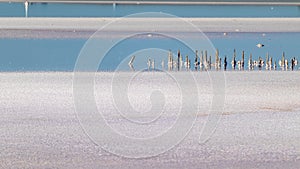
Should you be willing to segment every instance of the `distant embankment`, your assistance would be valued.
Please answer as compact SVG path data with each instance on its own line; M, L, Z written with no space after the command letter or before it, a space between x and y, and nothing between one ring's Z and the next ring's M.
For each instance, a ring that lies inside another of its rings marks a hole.
M40 38L47 37L51 32L51 37L88 37L93 33L105 25L117 19L118 18L0 18L0 37L23 37L26 35L27 38ZM184 18L184 21L191 23L201 30L203 32L300 32L300 18ZM118 27L111 28L107 27L105 31L113 31L117 34L120 34L125 31L130 32L141 31L148 32L154 30L148 30L151 24L161 25L160 30L171 31L179 31L182 26L182 20L175 18L123 18L121 23ZM178 32L181 33L194 33L192 32Z
M186 0L188 1L180 0L139 0L87 0L37 0L29 0L29 2L51 3L72 3L93 4L155 4L180 5L180 4L187 5L300 5L300 2L297 0L280 0L282 1L276 0ZM0 2L23 2L26 0L0 0Z

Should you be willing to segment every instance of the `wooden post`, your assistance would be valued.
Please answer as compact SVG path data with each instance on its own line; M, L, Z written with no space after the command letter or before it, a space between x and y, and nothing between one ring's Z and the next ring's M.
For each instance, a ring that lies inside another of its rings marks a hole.
M232 63L232 69L235 70L236 68L236 50L234 48L234 53Z
M181 53L180 55L180 50L178 50L177 64L177 70L180 71L180 57Z
M208 62L207 55L207 51L205 49L205 61L204 62L205 70L208 70Z
M262 68L262 62L263 62L261 57L259 55L259 60L258 67L260 71Z
M183 64L183 58L181 54L180 55L180 64L179 62L180 66L180 72L182 70Z
M209 70L211 70L211 54L209 57Z
M168 70L171 71L173 70L173 58L171 50L169 50L168 59Z
M250 53L248 64L248 68L249 70L253 70L253 64L252 57L252 53Z
M132 56L128 64L128 65L132 71L135 71L133 64L134 60L135 60L135 56Z
M227 58L225 54L224 63L224 71L226 71L227 67Z
M219 68L219 52L217 48L216 50L215 63L215 70L218 70Z
M186 71L187 70L189 70L189 62L188 55L186 55L185 62Z
M202 72L203 68L203 51L201 51L200 64L200 69Z
M28 15L28 12L29 2L26 0L25 0L24 4L25 10L25 16L27 19Z
M272 57L270 57L269 60L269 70L272 70L272 68L273 62L272 64L273 60L272 62Z
M285 53L283 52L281 61L281 65L280 65L283 71L285 68Z
M269 55L267 51L266 58L266 64L265 67L267 71L269 67L268 59L269 61Z
M152 71L155 70L155 61L156 60L152 59L152 64L151 62L152 66Z
M194 65L195 67L195 71L199 70L198 69L199 62L198 61L198 50L196 50L195 53L196 53L195 57L195 61Z
M218 69L221 70L221 66L222 62L221 58L219 57L218 65Z
M241 63L242 67L242 70L244 70L244 51L242 51L242 59Z
M148 58L147 67L148 65L148 71L150 71L151 65L151 60L152 59Z

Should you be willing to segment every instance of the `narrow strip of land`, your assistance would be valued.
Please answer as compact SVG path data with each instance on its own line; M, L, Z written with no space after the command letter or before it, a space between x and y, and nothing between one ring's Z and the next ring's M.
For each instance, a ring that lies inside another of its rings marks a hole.
M300 2L296 0L287 0L283 1L271 0L190 0L186 1L176 0L164 0L160 1L154 0L139 1L133 0L114 0L116 1L110 0L86 0L88 1L80 0L29 0L30 2L43 3L70 3L91 4L152 4L163 5L161 4L168 5L276 5L287 6L296 5L296 6L300 5ZM0 2L23 2L26 0L0 0Z
M117 21L118 23L118 27L106 27L106 30L119 32L124 31L133 31L140 30L148 31L150 25L155 24L160 25L160 30L171 31L176 31L180 30L180 27L184 27L183 23L191 23L202 31L205 32L300 32L300 18L152 18L145 17L141 18L0 18L0 30L74 30L79 31L90 30L95 31L112 22Z

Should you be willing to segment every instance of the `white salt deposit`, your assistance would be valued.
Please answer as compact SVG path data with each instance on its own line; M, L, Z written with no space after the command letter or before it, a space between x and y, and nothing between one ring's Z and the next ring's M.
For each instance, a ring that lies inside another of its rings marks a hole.
M72 73L48 73L0 73L1 80L0 85L0 167L5 168L298 168L300 161L300 72L226 72L225 104L223 114L215 132L205 144L198 144L201 129L205 124L213 93L207 73L203 72L194 74L198 85L200 108L195 124L188 136L178 145L169 151L151 158L139 159L131 159L119 157L105 151L88 137L81 127L76 115L73 95L72 80ZM162 132L168 131L168 127L174 124L181 104L178 93L181 88L189 87L190 83L180 87L162 73L142 73L136 78L131 80L131 84L128 88L128 99L135 110L141 112L148 121L153 114L146 114L151 108L150 98L152 89L158 89L164 94L165 102L165 112L159 116L159 119L145 126L139 128L120 117L114 109L109 98L112 94L110 90L112 73L97 73L95 80L95 99L98 109L103 110L105 119L110 126L120 133L132 137L139 137L146 138L158 135ZM132 77L133 73L119 73L124 78ZM124 85L120 80L115 85ZM184 77L186 73L181 73L180 77ZM212 74L221 72L209 72Z

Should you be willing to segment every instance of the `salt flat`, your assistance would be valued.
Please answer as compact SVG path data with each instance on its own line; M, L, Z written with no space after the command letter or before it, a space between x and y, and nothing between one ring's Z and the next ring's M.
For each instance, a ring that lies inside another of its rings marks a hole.
M148 128L144 127L136 128L120 119L109 98L112 94L110 89L112 85L124 85L117 77L132 78L133 73L120 72L115 74L106 72L97 73L95 77L95 100L98 110L103 111L108 124L122 133L134 137L147 137L158 134L162 131L167 131L168 126L171 126L176 118L178 109L180 89L189 89L198 92L200 106L196 121L191 131L181 143L169 151L154 157L141 159L130 159L114 155L104 150L89 138L80 125L75 109L73 87L73 73L69 72L0 73L0 132L0 168L7 168L298 168L300 161L300 78L300 72L225 72L225 80L224 111L215 131L207 142L203 144L198 144L201 128L205 125L209 112L213 91L209 78L222 72L210 72L210 76L204 72L193 73L199 89L190 88L191 84L187 83L179 87L172 79L168 80L163 73L155 72L148 72L140 73L133 78L128 89L128 98L133 107L142 112L146 112L145 117L152 117L147 112L151 107L149 97L153 89L158 89L165 94L166 111L162 121L156 121ZM173 72L167 77L185 78L187 73L177 74ZM112 83L111 77L116 77L116 83Z

